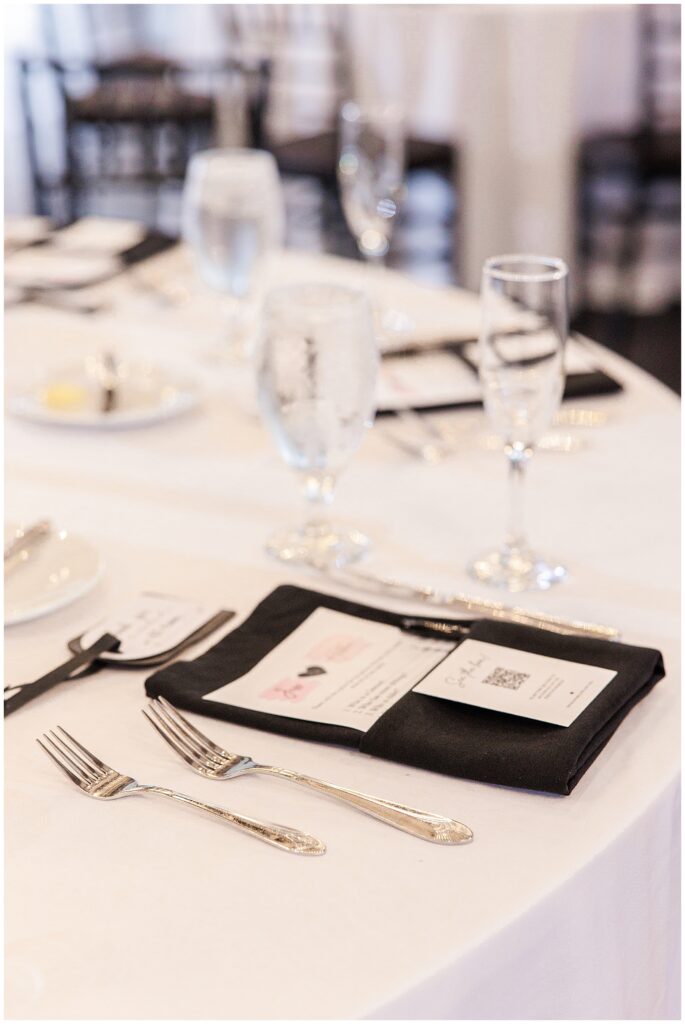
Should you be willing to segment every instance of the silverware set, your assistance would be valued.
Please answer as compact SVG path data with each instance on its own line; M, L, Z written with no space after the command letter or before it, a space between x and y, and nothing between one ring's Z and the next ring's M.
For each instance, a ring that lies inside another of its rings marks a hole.
M368 795L320 780L291 770L258 764L251 757L226 751L199 730L165 699L160 697L152 701L142 712L168 746L196 773L213 780L229 780L245 774L264 774L287 780L334 799L416 837L442 845L456 845L468 842L474 837L467 825L453 819ZM312 856L323 854L327 847L320 840L292 827L256 820L163 787L140 783L110 767L59 726L36 741L53 762L80 791L95 799L117 799L146 793L165 797L209 814L254 837L288 852Z
M337 567L331 566L315 567L328 578L356 589L384 594L391 597L418 600L431 606L452 609L482 617L534 627L563 635L587 636L611 640L617 639L620 635L619 629L605 625L561 617L455 592L443 592L434 587L410 583L354 566ZM426 621L424 628L444 633L445 627L453 625Z
M309 855L319 855L325 852L325 846L319 840L296 829L275 824L268 824L195 799L164 787L140 783L108 766L66 731L58 726L57 731L50 731L37 741L48 756L82 792L95 799L106 800L117 799L147 793L163 796L207 813L264 841L287 851Z
M489 451L502 451L502 439L489 433L473 434L454 429L428 415L408 408L396 411L393 417L385 417L376 421L376 426L385 440L406 454L428 464L438 464L474 445ZM583 449L587 442L583 439L562 431L554 430L543 435L536 445L538 450L560 454L571 454ZM606 414L586 409L561 410L555 421L556 425L587 428L603 425L606 421Z

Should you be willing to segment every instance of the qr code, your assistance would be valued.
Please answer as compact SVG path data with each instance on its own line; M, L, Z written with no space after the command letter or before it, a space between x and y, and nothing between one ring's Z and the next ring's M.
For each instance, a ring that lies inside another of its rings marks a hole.
M529 673L519 672L514 671L500 667L496 667L483 681L483 683L512 689L518 689L529 677Z

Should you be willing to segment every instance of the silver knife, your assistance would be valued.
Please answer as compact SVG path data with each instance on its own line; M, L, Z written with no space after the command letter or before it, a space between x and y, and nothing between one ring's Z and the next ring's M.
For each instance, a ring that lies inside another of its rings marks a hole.
M420 600L435 606L459 609L466 612L471 612L493 619L532 626L564 635L582 635L611 640L618 638L621 634L616 628L577 620L570 620L540 612L532 612L520 607L504 605L498 602L457 593L442 593L431 587L414 585L357 569L348 568L342 569L333 568L324 570L329 577L351 585L366 586L378 591Z
M102 389L101 400L101 411L104 413L112 412L115 408L118 398L118 386L119 376L116 362L112 353L107 351L102 354L99 371L100 384Z
M18 530L13 539L4 547L4 562L7 563L22 555L24 561L29 555L29 548L40 540L45 538L52 531L52 524L48 519L38 521L25 529Z

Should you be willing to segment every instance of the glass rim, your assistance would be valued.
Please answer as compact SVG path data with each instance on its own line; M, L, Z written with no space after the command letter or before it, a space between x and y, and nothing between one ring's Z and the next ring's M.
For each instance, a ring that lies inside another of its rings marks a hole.
M568 277L568 267L565 261L557 257L542 256L535 254L516 253L514 254L490 257L483 263L483 274L495 279L510 282L521 282L544 283L562 280ZM534 271L518 271L501 266L508 264L514 266L517 264L538 265L541 269Z

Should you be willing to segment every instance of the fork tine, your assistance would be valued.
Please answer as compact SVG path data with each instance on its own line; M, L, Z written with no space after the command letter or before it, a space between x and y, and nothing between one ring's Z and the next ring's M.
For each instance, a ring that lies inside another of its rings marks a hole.
M85 775L88 781L94 781L99 777L101 773L92 767L77 751L73 749L53 731L51 729L49 736L53 742L62 753L74 763L78 762L82 774Z
M172 705L164 697L160 696L155 700L167 712L168 716L174 719L185 731L190 733L207 748L207 750L223 756L227 756L228 752L214 743L191 723Z
M174 721L169 717L161 706L157 706L152 701L148 706L147 710L149 714L166 734L173 737L177 744L194 760L207 760L207 755L199 743L181 731Z
M92 780L92 776L87 775L81 767L66 753L55 744L48 734L43 734L43 738L61 760L61 762L71 769L72 773L76 775L79 783L90 783Z
M80 786L82 781L80 777L78 776L51 752L39 738L35 740L44 751L51 759L64 773L71 781Z
M199 741L194 738L190 732L182 727L166 710L164 706L153 700L148 706L148 710L161 722L188 748L191 753L202 755L206 752L206 748L201 745Z
M188 754L178 743L172 734L166 731L164 727L152 715L148 714L147 709L141 709L143 714L153 727L157 730L160 735L192 768L197 764L197 758Z
M60 732L68 738L92 763L96 768L105 773L110 772L113 770L88 750L66 731L61 726L57 726Z

